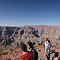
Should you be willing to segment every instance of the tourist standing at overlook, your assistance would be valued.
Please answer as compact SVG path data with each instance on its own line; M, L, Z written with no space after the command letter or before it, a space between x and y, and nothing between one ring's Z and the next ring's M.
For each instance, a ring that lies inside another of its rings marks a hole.
M20 57L20 60L31 60L31 53L27 51L27 46L25 44L21 44L22 54Z
M51 45L49 39L50 38L46 38L45 45L45 52L47 60L50 60L50 49Z
M28 42L28 48L27 48L30 53L31 51L31 59L34 60L38 60L38 52L34 49L33 44L32 42Z

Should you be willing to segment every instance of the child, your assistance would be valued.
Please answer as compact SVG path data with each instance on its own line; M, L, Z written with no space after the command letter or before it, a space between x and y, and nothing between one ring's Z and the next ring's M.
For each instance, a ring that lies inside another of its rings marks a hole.
M52 60L58 60L58 53L56 52L54 56L54 59Z
M27 46L25 44L21 44L22 54L20 57L20 60L31 60L31 53L27 51Z

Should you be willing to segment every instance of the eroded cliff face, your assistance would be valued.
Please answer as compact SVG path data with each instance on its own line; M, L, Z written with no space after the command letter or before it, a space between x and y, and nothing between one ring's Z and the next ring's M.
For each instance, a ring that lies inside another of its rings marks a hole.
M4 49L2 48L8 49L12 48L12 49L17 47L17 45L18 47L21 42L28 43L26 42L30 41L34 42L35 37L37 39L36 42L40 36L39 37L38 31L39 30L37 30L32 27L20 27L22 28L16 27L0 27L0 46L1 48L0 49Z
M35 45L39 45L44 42L47 37L49 37L50 41L53 43L51 44L55 44L56 43L56 39L60 36L60 26L32 26L31 28L31 26L17 27L4 27L0 26L0 49L13 49L19 46L21 42L27 43L29 41L33 42Z

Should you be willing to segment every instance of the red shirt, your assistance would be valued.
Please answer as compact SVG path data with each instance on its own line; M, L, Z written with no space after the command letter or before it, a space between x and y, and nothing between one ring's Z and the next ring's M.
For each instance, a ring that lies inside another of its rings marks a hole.
M20 60L31 60L31 54L32 53L28 52L25 54L20 56Z
M55 56L54 60L58 60L57 56L56 58Z

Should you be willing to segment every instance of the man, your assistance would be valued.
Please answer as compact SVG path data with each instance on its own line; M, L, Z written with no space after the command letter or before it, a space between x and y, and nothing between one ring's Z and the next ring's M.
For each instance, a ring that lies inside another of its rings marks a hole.
M31 60L31 53L27 51L27 46L25 44L21 44L22 54L20 57L20 60Z
M47 38L45 42L45 52L47 59L48 60L50 60L50 46L51 48L49 38Z
M38 60L38 52L34 49L33 44L32 42L28 42L28 51L32 52L31 53L31 59L34 60Z
M27 47L29 48L27 48L30 53L31 51L31 60L34 60L35 55L34 48L32 42L28 42L28 43Z
M45 45L45 52L46 54L46 50L48 46L48 39L50 38L46 38Z

